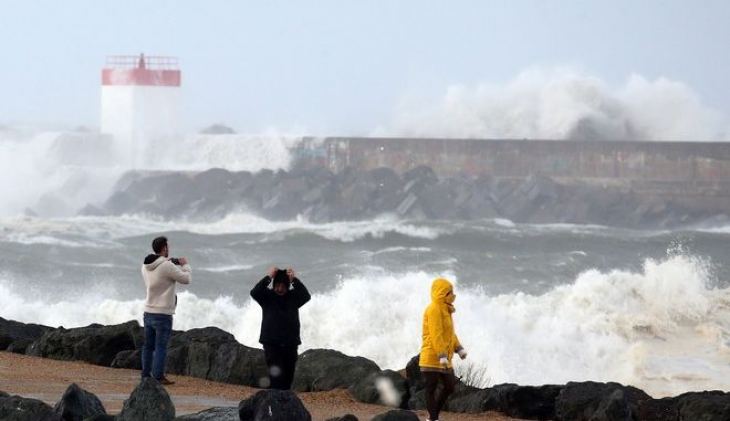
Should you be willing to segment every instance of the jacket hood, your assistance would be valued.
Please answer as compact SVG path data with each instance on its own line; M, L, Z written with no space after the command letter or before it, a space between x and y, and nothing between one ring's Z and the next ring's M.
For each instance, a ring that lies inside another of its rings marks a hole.
M149 254L144 260L144 266L146 270L150 271L154 270L168 259L163 256L154 254Z
M433 281L431 289L431 301L438 303L447 304L446 297L448 293L453 291L453 285L447 280L443 278L438 278Z

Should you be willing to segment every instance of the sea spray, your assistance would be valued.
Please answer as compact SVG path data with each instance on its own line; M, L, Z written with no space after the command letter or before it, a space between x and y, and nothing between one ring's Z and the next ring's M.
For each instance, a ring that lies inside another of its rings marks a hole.
M29 210L42 216L67 216L74 215L87 204L102 202L111 194L114 185L124 173L132 169L128 159L114 152L115 139L92 132L53 131L0 136L0 175L2 179L3 202L0 206L0 216L13 216L21 214ZM283 134L271 131L252 135L215 135L194 134L144 145L140 152L141 156L134 160L137 170L174 171L203 171L213 168L221 168L233 171L287 170L292 160L290 149L302 141L302 136Z
M681 82L661 77L652 80L637 74L629 75L624 84L617 87L611 86L603 80L582 70L568 67L531 67L503 84L483 83L474 86L450 85L441 99L403 98L390 125L377 130L374 134L389 136L516 139L635 140L702 141L727 140L730 133L730 124L721 113L703 104L697 94L689 87Z
M657 397L686 391L730 388L730 356L727 351L730 314L730 289L715 288L703 262L690 256L676 255L660 261L646 260L642 272L587 270L569 284L557 286L541 295L518 293L490 296L478 288L462 288L455 278L457 295L455 319L456 332L470 355L466 362L456 361L456 365L468 363L486 365L491 383L514 382L524 384L561 383L574 380L616 381L641 387ZM419 351L422 313L429 300L429 287L436 273L416 272L398 275L375 271L371 274L345 278L336 288L315 294L311 302L301 309L303 349L312 348L334 348L351 355L361 355L372 359L385 368L401 369ZM109 324L134 319L141 320L142 300L118 301L96 293L82 294L74 301L46 302L24 297L17 287L4 282L0 286L0 304L5 318L52 325L79 326L95 322ZM257 345L261 314L258 306L247 297L200 298L186 291L179 293L179 304L174 324L175 330L215 325L233 333L239 341L248 345Z

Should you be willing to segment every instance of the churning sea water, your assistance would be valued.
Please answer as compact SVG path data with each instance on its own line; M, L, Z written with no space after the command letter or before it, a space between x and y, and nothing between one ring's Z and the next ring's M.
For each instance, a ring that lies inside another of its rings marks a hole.
M455 319L458 336L470 352L470 362L486 368L490 383L514 382L524 384L558 383L575 380L617 381L638 386L658 397L698 389L730 389L730 280L726 247L730 233L705 231L651 232L578 225L521 225L502 220L462 222L404 221L385 217L371 221L310 224L305 221L274 222L242 213L209 223L160 221L131 216L54 218L11 217L0 219L0 305L2 318L67 327L141 319L144 291L139 270L152 238L162 232L169 237L173 255L187 256L193 264L194 282L180 290L175 329L216 326L233 333L244 345L257 346L260 311L247 293L269 266L293 267L315 296L302 311L303 349L325 347L371 358L384 367L399 369L419 350L422 311L428 302L430 282L438 275L455 280L457 297Z
M154 236L168 235L173 256L188 256L193 266L193 284L180 288L175 330L215 325L232 333L244 344L257 347L261 310L249 299L249 290L271 265L294 268L313 293L313 300L301 310L303 349L324 347L371 358L383 367L400 369L419 351L422 312L428 302L431 280L442 275L455 282L457 298L454 318L459 337L470 354L468 362L486 370L489 383L540 384L582 380L613 381L635 385L658 397L691 390L730 389L730 230L635 231L593 226L515 224L508 220L456 221L417 221L383 217L368 221L313 224L303 220L272 222L263 216L238 213L207 221L162 220L140 215L105 217L69 216L86 203L105 200L116 181L128 168L92 152L84 161L65 137L49 133L24 137L0 137L0 165L4 199L0 206L0 318L68 327L141 319L144 295L140 266ZM271 135L242 139L191 136L175 149L183 152L148 169L186 171L221 167L233 170L281 169L288 165L287 147L298 139ZM40 216L22 216L24 207L33 207Z

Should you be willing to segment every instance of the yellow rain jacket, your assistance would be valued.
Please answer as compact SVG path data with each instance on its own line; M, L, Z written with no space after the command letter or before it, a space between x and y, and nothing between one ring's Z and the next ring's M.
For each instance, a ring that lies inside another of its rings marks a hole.
M452 356L462 348L455 333L452 318L454 308L452 304L455 298L452 285L447 279L438 278L433 281L431 289L431 302L425 310L423 318L423 341L419 359L419 365L423 371L450 371L452 367ZM448 358L448 366L441 365L439 361L440 357Z

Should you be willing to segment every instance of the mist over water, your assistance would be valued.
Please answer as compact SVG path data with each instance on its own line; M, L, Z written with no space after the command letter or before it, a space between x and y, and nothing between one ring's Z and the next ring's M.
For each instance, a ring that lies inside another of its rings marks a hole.
M621 86L613 86L600 78L573 68L547 68L535 67L522 72L505 84L451 85L442 97L433 102L419 98L404 98L390 125L375 133L399 136L424 137L535 139L710 141L730 140L730 123L726 116L702 103L698 95L688 86L681 82L661 77L652 80L637 74L630 75Z
M147 142L134 163L116 152L124 143L95 133L78 131L0 130L0 184L4 196L0 213L0 317L64 327L141 320L144 292L139 270L152 238L163 232L171 238L174 254L190 257L194 271L194 284L180 290L175 329L214 326L230 331L244 344L257 347L260 310L248 297L249 290L271 264L295 267L315 295L302 312L304 349L324 347L371 358L383 367L399 369L419 350L422 316L432 279L443 275L457 282L456 329L476 365L485 366L492 383L509 382L536 384L584 380L617 381L641 387L657 397L695 389L730 389L730 260L725 251L730 234L727 228L674 232L647 232L572 225L524 225L505 220L453 221L414 221L384 216L368 221L315 224L301 218L278 223L241 211L206 221L165 220L141 215L107 217L75 216L83 206L104 201L127 170L176 171L289 169L292 149L303 137L273 132L251 135L190 135ZM502 86L452 86L442 100L430 107L404 102L389 126L375 132L382 135L445 137L643 140L728 140L727 119L702 103L688 86L663 78L652 80L634 74L618 89L595 77L566 69L531 69Z
M144 144L142 155L133 160L117 151L123 147L123 140L90 132L32 132L21 135L16 133L0 134L0 182L5 198L0 207L0 216L18 216L28 211L43 216L72 216L85 206L102 202L112 193L114 186L123 174L131 170L154 171L204 171L214 167L234 171L251 171L288 169L291 158L289 149L301 141L301 136L279 134L271 132L254 135L210 135L196 134L173 138L149 140Z

